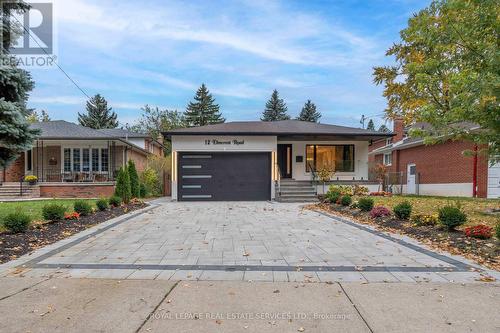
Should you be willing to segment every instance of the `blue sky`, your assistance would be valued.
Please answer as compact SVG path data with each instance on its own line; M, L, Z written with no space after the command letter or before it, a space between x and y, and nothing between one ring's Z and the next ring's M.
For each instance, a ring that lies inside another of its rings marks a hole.
M183 111L201 83L205 83L221 106L221 111L228 121L259 119L265 104L273 89L277 89L285 100L290 114L296 116L307 99L311 99L323 115L321 122L359 127L360 115L375 115L383 112L385 105L381 87L376 87L372 82L372 66L390 63L384 55L387 48L399 38L399 32L412 14L427 5L428 1L415 0L313 1L279 1L263 0L203 1L55 0L56 33L58 62L89 95L102 94L118 114L121 123L132 123L141 115L140 107L146 104ZM84 112L86 99L57 68L31 70L36 86L30 97L29 107L47 110L52 118L76 121L78 112ZM380 125L384 121L378 116L374 121Z

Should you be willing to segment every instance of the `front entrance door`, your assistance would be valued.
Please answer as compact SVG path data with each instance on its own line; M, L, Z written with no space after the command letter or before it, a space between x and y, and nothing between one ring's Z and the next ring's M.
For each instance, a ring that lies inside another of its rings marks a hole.
M416 194L416 165L414 164L408 164L407 169L407 194Z
M278 144L277 147L277 159L278 165L280 170L281 178L292 178L292 144Z

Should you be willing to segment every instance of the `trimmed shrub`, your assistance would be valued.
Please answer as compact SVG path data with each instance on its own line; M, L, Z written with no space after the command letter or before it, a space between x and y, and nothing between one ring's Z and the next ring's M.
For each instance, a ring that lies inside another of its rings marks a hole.
M410 202L406 201L400 203L393 208L394 213L398 219L407 220L410 218L412 210L412 206Z
M137 198L140 196L140 192L139 177L133 160L129 160L128 163L128 172L130 180L131 196Z
M326 197L331 203L337 203L341 195L339 192L329 192L331 191L327 192Z
M42 215L45 220L52 221L58 221L63 219L66 211L66 207L63 205L55 203L51 203L51 204L44 205L42 209Z
M352 196L354 193L354 191L353 186L347 185L330 185L329 187L329 191L327 192L337 192L341 194L339 195L348 195Z
M158 196L162 195L162 183L158 174L153 168L147 167L142 173L141 175L141 179L144 184L146 188L147 195Z
M374 205L374 200L371 198L367 197L363 197L359 199L358 204L359 209L360 209L367 212L372 210Z
M78 213L82 216L86 216L92 214L92 207L89 202L88 202L84 200L76 200L74 203L74 211Z
M140 183L139 190L139 197L141 198L145 198L147 195L147 189L144 183Z
M376 206L378 207L374 207L370 212L370 216L373 218L385 217L390 215L391 213L389 209L383 206Z
M420 214L415 214L411 216L410 220L413 224L418 226L427 225L435 225L439 222L439 218L437 214L432 215Z
M122 199L118 196L113 195L113 196L110 197L108 201L111 206L116 207L120 206L122 202Z
M481 239L488 239L492 237L493 233L493 228L485 225L475 225L477 226L466 227L464 231L466 236Z
M496 223L495 229L495 233L497 238L500 239L500 221Z
M342 196L341 200L341 204L344 206L349 206L352 202L352 200L351 196L345 195L346 196Z
M440 208L438 214L439 222L443 225L449 230L453 230L457 227L466 223L467 217L465 213L461 210L459 206L445 206Z
M32 220L30 216L20 211L15 212L7 214L3 219L3 226L13 233L24 233L28 229L30 224L31 224Z
M96 203L97 208L101 211L105 211L109 206L108 201L106 198L100 198Z
M363 186L359 185L354 185L353 190L353 194L356 196L364 196L369 194L369 190L368 187Z
M130 201L131 197L131 190L130 179L127 168L120 168L117 178L115 191L115 195L120 197L125 204L126 202L126 204Z

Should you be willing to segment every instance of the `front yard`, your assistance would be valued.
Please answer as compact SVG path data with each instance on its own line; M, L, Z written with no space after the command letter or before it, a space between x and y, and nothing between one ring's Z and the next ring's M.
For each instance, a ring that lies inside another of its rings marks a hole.
M31 221L26 229L21 231L8 230L5 226L0 224L0 264L17 258L34 250L53 243L98 224L131 211L145 207L146 205L142 200L134 199L125 205L119 197L119 201L112 204L111 199L109 202L105 200L106 204L99 207L97 200L88 199L82 200L77 200L80 202L77 209L76 200L44 200L13 202L0 202L0 221L3 221L5 216L10 213L21 212L29 216ZM48 221L44 220L42 213L43 207L47 205L50 206L59 205L63 206L64 216L59 214L59 217L55 217ZM86 208L81 206L83 201L91 205ZM79 209L79 213L74 211ZM15 214L18 216L24 214Z
M314 210L322 210L337 215L342 215L355 220L360 223L369 224L383 230L407 235L417 239L433 248L464 256L496 270L500 270L500 236L494 234L498 230L500 222L500 200L450 197L416 196L377 196L357 195L351 196L347 187L331 187L329 192L320 204L309 206ZM459 207L459 211L466 219L466 223L461 217L461 222L457 224L456 228L447 226L438 213L445 206ZM410 203L411 211L407 216L403 217L395 213L396 206L406 201ZM371 205L366 205L366 201L371 201ZM339 195L338 191L346 191ZM348 200L342 200L345 196ZM480 234L475 234L479 230Z
M407 196L378 197L374 195L375 206L381 205L391 209L399 203L404 201L408 201L412 204L413 212L416 214L436 214L439 208L449 204L459 203L463 210L467 215L468 219L465 225L461 229L468 226L480 224L484 224L493 227L500 219L500 213L496 214L488 214L487 210L496 209L500 209L500 199L487 199L475 198L453 197L416 196Z
M5 230L2 224L3 217L9 213L15 212L19 209L23 212L31 216L34 221L43 221L42 210L43 206L50 203L54 203L61 204L67 207L67 212L72 212L73 210L74 199L61 200L41 200L31 201L9 202L0 202L0 232ZM95 209L95 204L96 200L89 199L85 201L89 202Z

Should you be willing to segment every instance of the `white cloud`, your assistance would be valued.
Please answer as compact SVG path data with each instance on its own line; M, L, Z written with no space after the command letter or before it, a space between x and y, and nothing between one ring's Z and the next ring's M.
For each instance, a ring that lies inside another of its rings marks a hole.
M293 64L328 66L341 66L351 63L358 63L371 58L373 53L368 51L375 47L376 43L370 39L356 34L336 24L332 24L317 16L287 10L277 2L269 4L262 3L258 6L248 6L249 10L254 10L252 19L245 23L230 17L230 12L223 16L217 13L215 4L211 16L195 7L171 2L153 10L146 6L139 8L135 2L130 5L120 2L102 2L98 4L74 0L70 1L58 0L58 18L71 29L85 33L74 36L84 42L107 49L116 50L116 47L147 40L156 42L160 49L162 43L169 41L192 42L228 48L270 60ZM312 42L306 47L308 39ZM151 49L144 52L155 52ZM82 30L80 26L88 27ZM314 47L316 41L318 46Z
M38 96L39 97L35 96L29 99L30 103L47 104L56 104L71 105L75 105L84 104L85 102L85 98L77 96L46 96L42 97Z

